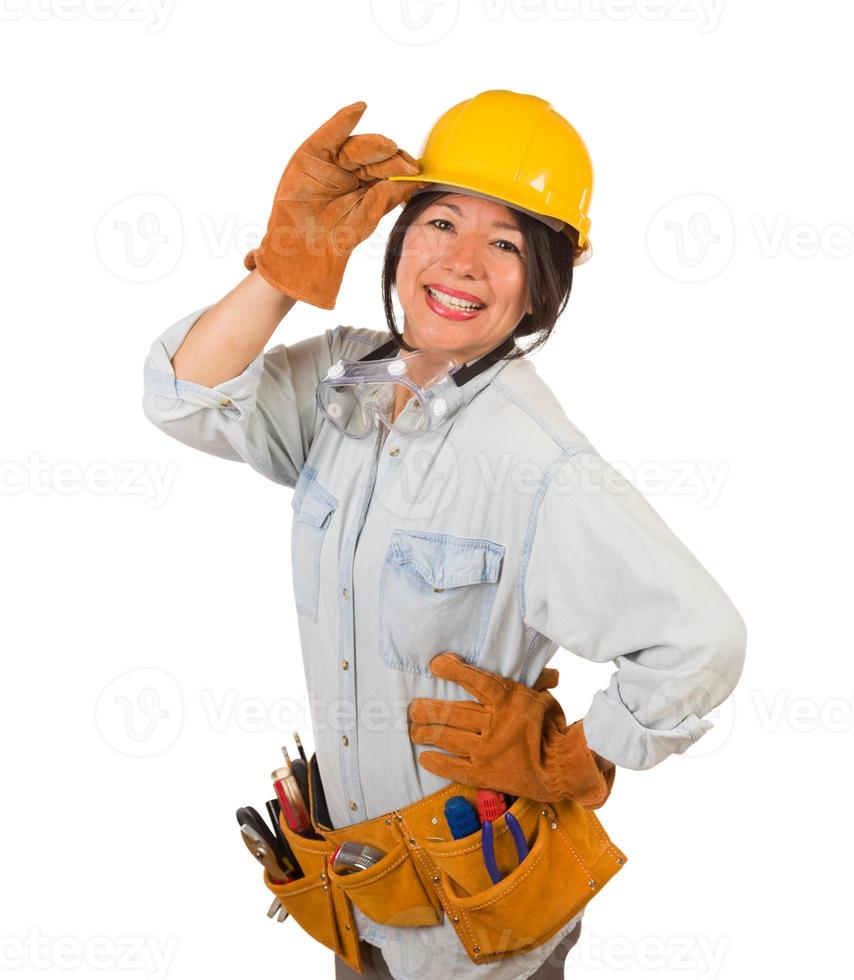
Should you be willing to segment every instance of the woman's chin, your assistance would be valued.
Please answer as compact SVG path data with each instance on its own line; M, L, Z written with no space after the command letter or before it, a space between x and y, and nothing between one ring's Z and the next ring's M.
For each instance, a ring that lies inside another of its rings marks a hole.
M452 324L440 324L435 326L428 324L419 324L413 327L409 325L405 326L403 333L403 338L410 346L418 348L430 348L444 350L451 352L467 348L470 344L471 339L464 322Z

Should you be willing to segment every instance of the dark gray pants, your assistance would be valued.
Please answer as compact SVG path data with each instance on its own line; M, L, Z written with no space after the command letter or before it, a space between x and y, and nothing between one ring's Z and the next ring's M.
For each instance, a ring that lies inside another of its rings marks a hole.
M379 949L368 943L360 941L364 972L359 974L351 969L336 956L335 961L335 980L394 980ZM564 976L564 962L568 953L579 939L581 930L581 921L562 939L535 973L531 975L530 980L561 980Z

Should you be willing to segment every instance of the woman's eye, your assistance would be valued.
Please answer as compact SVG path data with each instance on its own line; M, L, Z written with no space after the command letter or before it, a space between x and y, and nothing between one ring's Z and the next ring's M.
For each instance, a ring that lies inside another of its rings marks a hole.
M521 255L521 250L514 244L506 240L497 240L496 244L505 245L509 248L501 248L500 251L506 251L515 252ZM453 228L452 223L446 219L436 218L428 221L427 224L437 227L439 224L446 225L450 228ZM444 230L446 229L440 228L438 230Z

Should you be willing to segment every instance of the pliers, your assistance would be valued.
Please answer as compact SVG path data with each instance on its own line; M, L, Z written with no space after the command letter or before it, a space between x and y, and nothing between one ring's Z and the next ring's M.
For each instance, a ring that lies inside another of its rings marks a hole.
M482 847L484 863L493 883L497 883L502 879L502 875L497 865L495 857L492 821L486 819L482 824ZM515 841L519 864L523 861L528 853L528 847L523 830L511 812L507 811L504 815L506 822Z

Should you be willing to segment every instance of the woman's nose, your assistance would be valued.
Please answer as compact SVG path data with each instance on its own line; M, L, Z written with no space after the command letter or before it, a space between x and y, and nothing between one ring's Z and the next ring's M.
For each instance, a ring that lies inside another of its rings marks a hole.
M474 278L481 278L483 271L483 258L480 245L473 237L459 235L448 245L442 258L443 266L445 270L461 277L468 276Z

